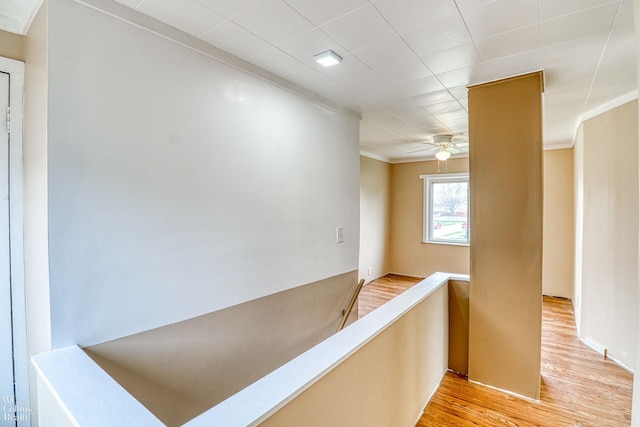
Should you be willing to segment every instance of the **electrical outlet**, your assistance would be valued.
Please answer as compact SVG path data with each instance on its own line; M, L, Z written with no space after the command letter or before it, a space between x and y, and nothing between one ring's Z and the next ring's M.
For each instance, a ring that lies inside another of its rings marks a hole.
M343 243L344 241L344 228L342 227L337 227L336 230L336 243Z
M372 272L372 268L370 267L368 267L368 276L371 276Z

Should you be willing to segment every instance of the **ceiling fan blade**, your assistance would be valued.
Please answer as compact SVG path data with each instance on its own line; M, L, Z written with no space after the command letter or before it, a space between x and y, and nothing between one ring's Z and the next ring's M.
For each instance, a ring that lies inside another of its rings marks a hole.
M463 151L457 148L453 147L446 150L448 151L452 154L458 154L462 152Z

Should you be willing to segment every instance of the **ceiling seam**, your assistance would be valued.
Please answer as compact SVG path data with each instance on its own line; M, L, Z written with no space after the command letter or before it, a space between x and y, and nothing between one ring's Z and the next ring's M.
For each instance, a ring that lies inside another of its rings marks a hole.
M587 108L588 103L601 65L609 44L615 23L616 22L621 9L621 2L622 1L618 0L618 5L615 14L608 31L607 39L603 47L592 79L589 88L585 101L583 105L582 112L584 114Z
M460 102L440 79L431 69L406 40L396 29L388 20L381 11L377 8L375 4L372 5L383 19L389 24L390 28L394 31L403 42L420 61L425 67L440 84L449 95L464 109L464 106ZM432 115L432 117L444 126L449 132L453 133L453 131L445 124L436 117Z

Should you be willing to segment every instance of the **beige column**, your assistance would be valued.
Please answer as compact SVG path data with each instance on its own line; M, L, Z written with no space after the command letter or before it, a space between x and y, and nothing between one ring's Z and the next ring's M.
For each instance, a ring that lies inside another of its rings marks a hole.
M469 376L471 380L533 398L538 398L540 389L542 285L542 217L543 213L542 106L543 77L542 71L469 88L469 98L471 217L471 265L469 361Z

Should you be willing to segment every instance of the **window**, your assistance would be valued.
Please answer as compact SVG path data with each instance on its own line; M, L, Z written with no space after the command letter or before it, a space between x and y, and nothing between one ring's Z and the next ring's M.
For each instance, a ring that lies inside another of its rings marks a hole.
M424 180L424 242L454 244L469 244L469 180L468 173L460 174L424 175L419 177Z

